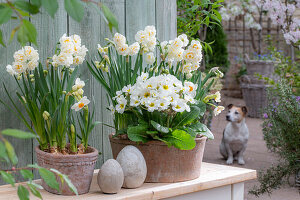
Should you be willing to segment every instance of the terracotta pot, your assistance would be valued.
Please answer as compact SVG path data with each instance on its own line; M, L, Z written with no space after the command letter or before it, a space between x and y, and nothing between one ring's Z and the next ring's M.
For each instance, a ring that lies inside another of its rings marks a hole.
M158 141L151 141L144 144L142 143L138 144L134 142L127 139L121 139L116 137L112 137L112 134L109 136L112 149L113 157L116 158L118 154L124 147L128 145L132 145L138 148L142 153L145 159L147 166L147 176L145 182L149 182L153 183L160 182L169 183L174 182L178 182L196 179L200 176L201 167L205 144L207 137L196 138L196 145L194 149L190 150L180 150L174 147L168 147L165 143Z
M68 176L69 178L77 189L78 194L84 194L89 192L91 182L93 177L94 167L98 157L98 150L92 147L88 147L87 152L90 153L75 155L59 155L53 154L46 152L40 150L39 145L35 149L37 158L37 162L39 166L47 168L51 168L55 169ZM75 195L68 187L65 182L62 186L59 177L57 177L57 181L60 183L60 187L61 193L60 193L54 189L50 188L43 180L42 185L46 191L56 194L69 195Z

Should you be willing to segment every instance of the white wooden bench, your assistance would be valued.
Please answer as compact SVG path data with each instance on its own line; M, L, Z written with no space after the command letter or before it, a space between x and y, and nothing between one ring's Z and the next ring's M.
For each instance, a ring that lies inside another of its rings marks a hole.
M51 194L43 190L41 192L44 200L55 200L59 199L64 200L72 200L76 199L81 200L118 200L122 199L131 200L164 199L181 200L244 200L244 182L256 178L256 171L254 170L208 163L204 163L201 172L201 176L197 179L190 181L175 183L144 183L142 187L135 189L123 189L117 194L103 194L100 190L97 184L97 176L98 170L95 170L90 192L86 194L78 196L64 196ZM0 186L0 200L18 200L16 189L11 187L10 185ZM35 199L32 195L30 199Z

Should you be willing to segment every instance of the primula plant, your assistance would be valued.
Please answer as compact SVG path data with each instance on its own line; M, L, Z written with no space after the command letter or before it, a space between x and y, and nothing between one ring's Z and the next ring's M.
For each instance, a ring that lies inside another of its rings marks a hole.
M19 102L14 101L5 84L3 84L6 93L11 102L9 104L0 99L0 102L8 107L27 127L32 133L36 134L41 150L53 153L73 154L78 153L84 153L88 145L88 136L96 124L92 122L94 113L89 111L88 106L90 102L85 95L83 97L85 83L78 78L76 78L78 67L72 67L82 64L85 58L87 50L85 46L81 44L81 38L77 35L68 36L64 35L60 38L54 57L47 59L47 65L44 69L41 64L38 64L39 56L38 52L33 47L27 46L14 53L14 62L7 66L7 72L12 75L16 82L19 90L16 92ZM81 144L77 147L76 136L80 131ZM19 105L25 107L26 115L20 110ZM76 128L75 123L77 117L79 128ZM67 146L67 134L71 145ZM72 110L77 111L76 115L73 114Z
M67 186L76 194L78 194L75 186L71 182L67 176L54 169L49 169L41 167L36 164L32 164L22 167L15 167L18 163L18 158L15 152L14 148L9 141L5 136L7 136L22 139L27 139L36 138L35 134L15 129L6 129L1 131L0 134L0 179L9 184L13 187L17 187L17 193L20 200L30 199L30 193L39 199L43 199L39 189L43 189L43 187L34 181L33 182L34 176L31 170L37 170L42 178L48 186L59 191L59 184L56 179L56 176L58 176L62 182L66 182ZM17 180L15 175L21 175L23 180ZM16 185L16 182L25 181L27 181L22 184ZM4 164L10 167L3 168Z
M113 40L108 39L108 45L104 47L98 46L100 61L95 61L88 65L90 70L97 80L101 83L108 93L108 97L111 103L110 109L114 115L114 120L116 132L115 136L123 135L127 135L130 140L137 142L147 142L151 140L158 140L164 142L170 146L174 146L185 151L195 147L195 138L198 136L206 136L212 140L213 136L209 129L203 124L200 121L206 110L206 105L215 107L215 115L219 114L224 108L216 105L220 100L220 94L217 90L214 94L208 94L211 87L217 79L224 75L216 68L212 69L205 77L198 69L202 58L202 47L200 42L195 40L190 42L184 33L173 40L160 42L156 38L156 31L154 26L147 26L144 30L138 31L135 36L136 42L128 46L126 39L123 35L116 33ZM159 55L155 57L156 47Z

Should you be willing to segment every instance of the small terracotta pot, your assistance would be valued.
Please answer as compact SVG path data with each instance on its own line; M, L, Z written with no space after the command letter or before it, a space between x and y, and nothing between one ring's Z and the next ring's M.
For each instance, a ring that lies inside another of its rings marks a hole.
M160 182L168 183L186 181L195 179L200 176L201 167L203 156L205 144L207 137L196 138L196 145L194 149L190 150L180 150L174 147L169 147L164 143L160 141L151 141L144 144L142 143L138 144L134 142L127 139L121 139L116 137L112 137L112 134L109 136L112 149L113 156L115 160L118 154L124 147L128 145L132 145L138 148L142 153L145 159L147 166L147 176L145 182L149 182L153 183Z
M94 167L98 157L98 150L92 147L88 147L86 151L90 153L75 155L61 155L53 154L46 152L40 150L39 145L35 149L37 158L37 162L39 166L46 168L51 168L55 169L68 176L72 183L77 188L78 194L84 194L89 192L91 182L93 177ZM45 190L51 193L57 194L68 195L75 195L68 187L65 182L62 186L59 177L57 177L57 180L60 185L60 193L54 189L50 188L42 179L42 185Z

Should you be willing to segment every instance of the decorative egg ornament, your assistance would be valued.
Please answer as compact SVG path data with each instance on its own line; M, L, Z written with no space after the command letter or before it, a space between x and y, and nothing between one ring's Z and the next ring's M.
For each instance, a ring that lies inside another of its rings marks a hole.
M141 186L144 182L147 174L147 168L145 160L141 152L135 147L131 145L124 147L119 153L116 160L118 161L121 166L123 170L124 176L124 180L123 187L126 188L137 188Z

